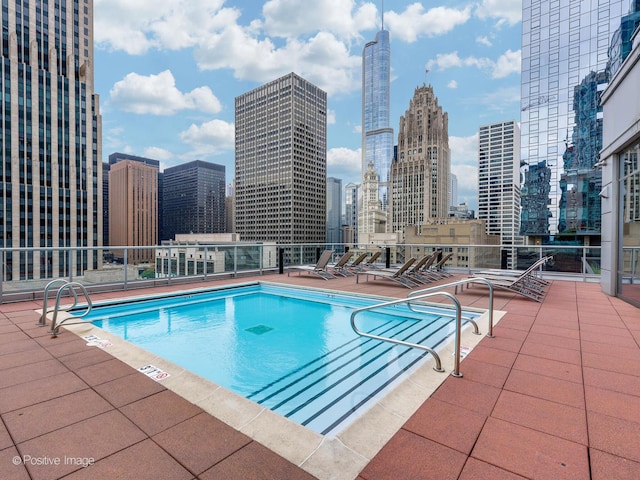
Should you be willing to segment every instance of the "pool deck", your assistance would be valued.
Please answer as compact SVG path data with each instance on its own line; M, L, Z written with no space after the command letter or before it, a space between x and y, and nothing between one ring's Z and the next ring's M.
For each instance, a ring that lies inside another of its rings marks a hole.
M354 478L369 480L388 479L570 479L640 479L640 309L601 293L599 284L553 280L542 304L508 293L496 292L495 309L507 311L494 330L495 338L484 337L461 363L462 379L444 373L444 381ZM0 470L2 479L94 479L98 478L175 479L303 479L316 477L153 380L112 356L107 348L97 348L69 331L54 339L37 323L40 302L0 304ZM273 275L92 295L92 301L258 280L404 298L409 290L386 281L359 282L352 277L326 281L309 275ZM475 287L458 294L463 305L486 309L486 288Z

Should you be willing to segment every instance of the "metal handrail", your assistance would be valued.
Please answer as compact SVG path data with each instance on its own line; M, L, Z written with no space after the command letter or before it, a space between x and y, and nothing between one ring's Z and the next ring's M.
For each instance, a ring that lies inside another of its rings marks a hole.
M65 278L59 278L49 282L46 286L44 290L44 297L42 313L40 319L36 325L41 326L46 326L46 316L49 312L48 311L48 307L49 291L56 283L61 283L66 285L69 281ZM71 290L75 298L75 302L77 303L77 296L74 290ZM59 288L63 288L62 286Z
M81 284L77 282L68 282L60 288L56 297L56 303L54 308L50 332L54 338L59 334L59 327L65 322L71 318L81 318L87 315L92 310L92 303L86 288ZM81 314L66 318L57 323L57 316L60 309L60 300L62 296L62 292L66 289L69 289L73 293L76 300L72 306L66 309L67 310L74 308L77 304L77 295L74 290L77 286L80 289L84 295L87 303L86 311Z
M464 285L470 283L479 283L477 282L485 283L489 289L489 302L488 306L489 318L489 324L487 337L494 338L493 329L493 284L488 280L481 277L473 278L464 279L416 291L408 294L406 298L411 298L426 293L438 291L445 288L453 286L456 287L456 294L458 285Z
M436 364L433 369L438 372L444 372L439 355L432 348L422 345L386 337L376 335L359 330L355 324L355 317L361 312L378 308L405 303L410 303L411 300L420 299L440 295L446 296L452 300L456 309L456 326L455 339L454 370L451 374L456 377L461 377L462 375L459 370L460 356L461 304L455 296L447 292L435 292L425 294L417 298L405 298L359 308L353 311L350 318L351 326L355 333L361 336L414 348L424 350L433 355Z

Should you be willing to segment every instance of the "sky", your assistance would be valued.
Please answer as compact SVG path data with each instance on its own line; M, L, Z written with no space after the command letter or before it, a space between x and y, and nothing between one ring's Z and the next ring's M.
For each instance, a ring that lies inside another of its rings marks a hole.
M391 41L391 122L396 138L400 117L406 112L416 87L430 83L439 103L448 114L452 172L458 177L458 201L477 209L477 132L481 125L508 120L520 121L521 0L432 1L390 0L383 2L349 0L94 0L95 92L99 94L103 126L103 160L116 151L160 160L161 170L197 159L225 165L227 184L234 178L234 98L292 71L328 92L327 175L341 179L344 184L361 182L361 72L363 47L381 28L382 16Z

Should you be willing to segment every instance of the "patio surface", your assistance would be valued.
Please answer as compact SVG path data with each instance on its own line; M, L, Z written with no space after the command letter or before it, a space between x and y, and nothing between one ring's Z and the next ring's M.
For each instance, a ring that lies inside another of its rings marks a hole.
M495 309L507 311L494 330L495 338L484 338L461 363L462 379L443 374L446 379L369 462L356 478L369 480L388 479L570 479L640 479L640 309L600 293L600 284L553 281L542 304L509 293L495 292ZM292 463L114 357L105 349L87 346L86 341L68 331L54 339L36 323L41 302L22 302L0 305L0 478L4 479L194 479L295 479L316 478L300 466ZM404 298L409 290L386 281L356 282L353 277L326 281L308 275L273 275L92 295L93 301L152 293L259 280ZM457 295L463 305L486 308L486 288L476 286Z

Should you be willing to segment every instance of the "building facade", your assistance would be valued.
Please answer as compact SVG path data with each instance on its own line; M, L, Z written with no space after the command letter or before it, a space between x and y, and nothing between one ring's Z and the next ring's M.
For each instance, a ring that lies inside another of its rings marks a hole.
M358 228L358 242L369 243L376 234L381 234L386 232L387 213L382 209L382 203L379 198L379 178L376 169L371 161L363 176L363 182L360 188L360 195L358 211L358 224L362 225L366 224L369 227L364 231Z
M487 268L500 266L500 256L498 250L499 236L487 235L485 222L477 219L469 220L454 218L432 218L427 220L425 224L418 226L408 226L404 232L404 242L408 245L413 245L412 255L418 255L428 253L434 248L442 250L444 254L449 253L453 254L445 266L469 268ZM420 253L418 245L430 245L435 247L424 249ZM497 248L488 248L493 244Z
M567 231L566 216L590 213L566 210L562 219L561 209L569 207L570 200L564 192L581 192L586 198L598 193L598 183L592 179L578 178L579 172L566 172L565 165L575 165L576 139L584 138L585 129L595 129L590 134L594 143L601 142L602 129L594 121L579 122L580 116L597 120L603 118L599 100L576 101L576 95L581 95L580 90L595 88L598 99L608 80L607 75L608 52L613 34L620 26L620 18L629 11L630 0L611 0L604 2L565 0L523 0L521 96L521 157L523 168L521 234L529 237L530 243L551 243L558 240L576 244L588 244L599 241L593 234L583 235L578 231ZM586 168L592 168L600 160L595 147L592 154L580 160ZM581 224L581 218L573 223Z
M244 241L272 241L286 243L324 243L326 235L326 161L327 95L324 91L294 73L291 73L235 98L235 193L236 231Z
M512 120L481 126L479 130L478 183L478 219L485 221L487 234L499 236L501 245L523 245L524 239L519 235L520 229L521 204L520 191L520 131L516 121ZM507 268L514 268L517 260L516 251L507 249Z
M358 201L360 189L360 185L350 182L345 187L345 226L348 227L350 243L357 244L358 238L357 239L358 221ZM343 234L343 241L347 242L347 240Z
M165 169L163 173L163 210L162 223L164 240L174 239L177 234L201 234L224 233L226 229L225 210L225 166L199 160Z
M342 180L332 177L327 177L326 204L327 211L326 212L326 242L330 244L337 244L342 243Z
M363 50L362 59L362 168L363 176L372 163L379 179L379 189L378 198L381 203L382 211L387 212L389 201L389 171L393 156L394 138L393 130L390 123L390 51L389 32L382 28L376 35L375 40L366 44ZM374 233L374 225L359 224L358 229L363 233ZM363 219L372 218L372 215L362 215Z
M449 179L449 187L448 200L450 208L453 206L458 205L458 180L456 175L450 172Z
M56 247L96 247L102 245L102 185L101 120L98 95L94 92L93 1L63 0L46 2L5 0L2 5L2 59L0 79L2 116L0 129L0 247L52 248L18 253L7 252L4 261L4 276L5 280L38 279L82 274L86 270L101 268L102 258L97 251L80 251L73 258Z
M431 86L424 85L415 89L409 108L401 118L398 133L397 156L392 165L390 172L390 184L391 198L389 214L391 223L391 231L395 232L402 231L407 225L420 225L430 218L446 218L449 213L449 190L450 156L448 137L448 115L438 103Z
M156 244L158 236L158 167L143 162L126 159L110 164L109 181L109 235L112 246L148 246ZM150 249L128 249L127 254L128 263L141 263L154 261L154 251ZM113 256L116 261L124 260L124 249L112 249Z
M631 50L625 61L619 67L602 97L604 112L603 139L603 149L601 155L601 165L603 184L600 194L602 201L602 219L603 227L602 238L601 285L604 293L618 296L640 308L640 98L637 93L640 83L640 28L637 27Z

